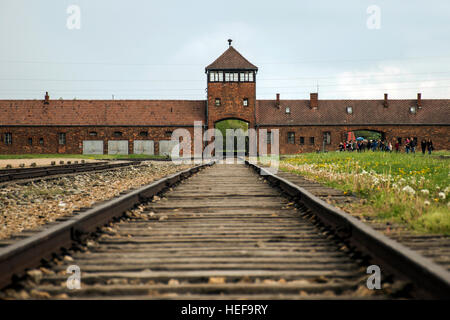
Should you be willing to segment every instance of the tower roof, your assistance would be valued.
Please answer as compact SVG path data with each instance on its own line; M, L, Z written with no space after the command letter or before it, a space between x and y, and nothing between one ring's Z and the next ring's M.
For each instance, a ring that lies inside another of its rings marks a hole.
M230 45L228 49L219 57L212 63L206 67L206 71L211 70L228 70L232 69L245 70L258 70L258 68L241 55L234 47Z

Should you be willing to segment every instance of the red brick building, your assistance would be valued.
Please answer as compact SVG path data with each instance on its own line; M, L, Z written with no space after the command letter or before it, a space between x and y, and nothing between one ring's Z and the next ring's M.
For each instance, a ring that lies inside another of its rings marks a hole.
M171 134L176 128L186 128L193 134L195 121L201 121L204 129L213 128L217 122L226 119L239 119L248 123L249 128L273 130L280 129L280 153L285 154L323 150L337 150L339 142L343 141L349 131L367 130L380 132L385 139L390 140L414 137L419 140L431 138L436 149L450 149L450 99L422 99L420 92L414 100L389 100L387 94L381 100L320 100L317 93L311 93L309 100L282 100L278 94L275 100L256 100L256 80L258 68L243 57L230 43L230 47L215 61L206 68L208 99L204 100L50 100L47 93L44 100L0 100L0 154L45 153L65 153L69 154L88 153L136 153L157 154L167 151Z

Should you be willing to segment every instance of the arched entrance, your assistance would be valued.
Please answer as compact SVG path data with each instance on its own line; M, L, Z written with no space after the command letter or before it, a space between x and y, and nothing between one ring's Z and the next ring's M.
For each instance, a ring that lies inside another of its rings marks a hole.
M249 135L248 137L249 122L241 119L235 118L228 118L219 120L214 123L214 127L219 130L222 134L223 138L223 149L224 156L227 154L234 153L234 155L245 153L247 156L249 149ZM232 130L232 137L227 137L227 130ZM228 139L228 145L226 144ZM231 142L232 146L229 146ZM240 142L243 141L243 143Z
M353 139L357 139L357 138L361 137L368 141L369 140L379 140L383 141L386 137L384 132L374 130L366 129L359 129L357 130L353 130L349 132L345 138L349 141L348 136L353 137Z

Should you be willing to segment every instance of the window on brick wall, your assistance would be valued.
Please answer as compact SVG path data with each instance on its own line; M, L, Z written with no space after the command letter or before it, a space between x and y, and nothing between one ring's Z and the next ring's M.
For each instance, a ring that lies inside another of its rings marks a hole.
M44 145L44 138L40 138L39 140L39 144L42 145Z
M221 99L219 98L215 98L215 106L220 106L221 104Z
M4 137L4 141L6 145L12 145L12 133L5 133Z
M290 144L295 144L295 132L288 132L288 137L287 137L289 145Z
M117 131L115 132L114 133L114 137L122 137L123 134L121 133L123 132Z
M351 106L347 106L346 109L347 114L353 114L353 107Z
M273 140L272 133L273 132L268 131L267 134L266 139L266 143L268 144L272 144L272 138Z
M28 138L28 143L30 146L33 145L33 139L32 138Z
M314 137L310 137L309 141L310 139L310 144L313 145L315 144L315 138Z
M58 140L60 145L65 145L66 143L66 133L59 133L58 136L59 139Z
M95 137L99 134L96 133L98 132L92 131L88 133L90 134L88 135Z
M243 106L246 107L248 106L248 98L244 98L243 101Z
M228 82L230 81L230 73L226 72L225 75L225 81Z
M141 131L139 135L142 137L148 137L148 132L146 131Z
M331 144L331 133L329 132L324 132L323 135L323 137L325 144Z
M305 137L300 137L300 145L304 145L305 143Z
M166 131L165 134L167 136L172 136L173 131Z

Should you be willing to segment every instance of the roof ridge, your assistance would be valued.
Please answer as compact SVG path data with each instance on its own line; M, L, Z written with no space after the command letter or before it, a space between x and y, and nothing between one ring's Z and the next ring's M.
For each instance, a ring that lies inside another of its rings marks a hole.
M205 70L216 69L243 69L258 70L258 67L253 64L247 59L236 49L230 45L228 49L224 51L221 55L205 68Z

